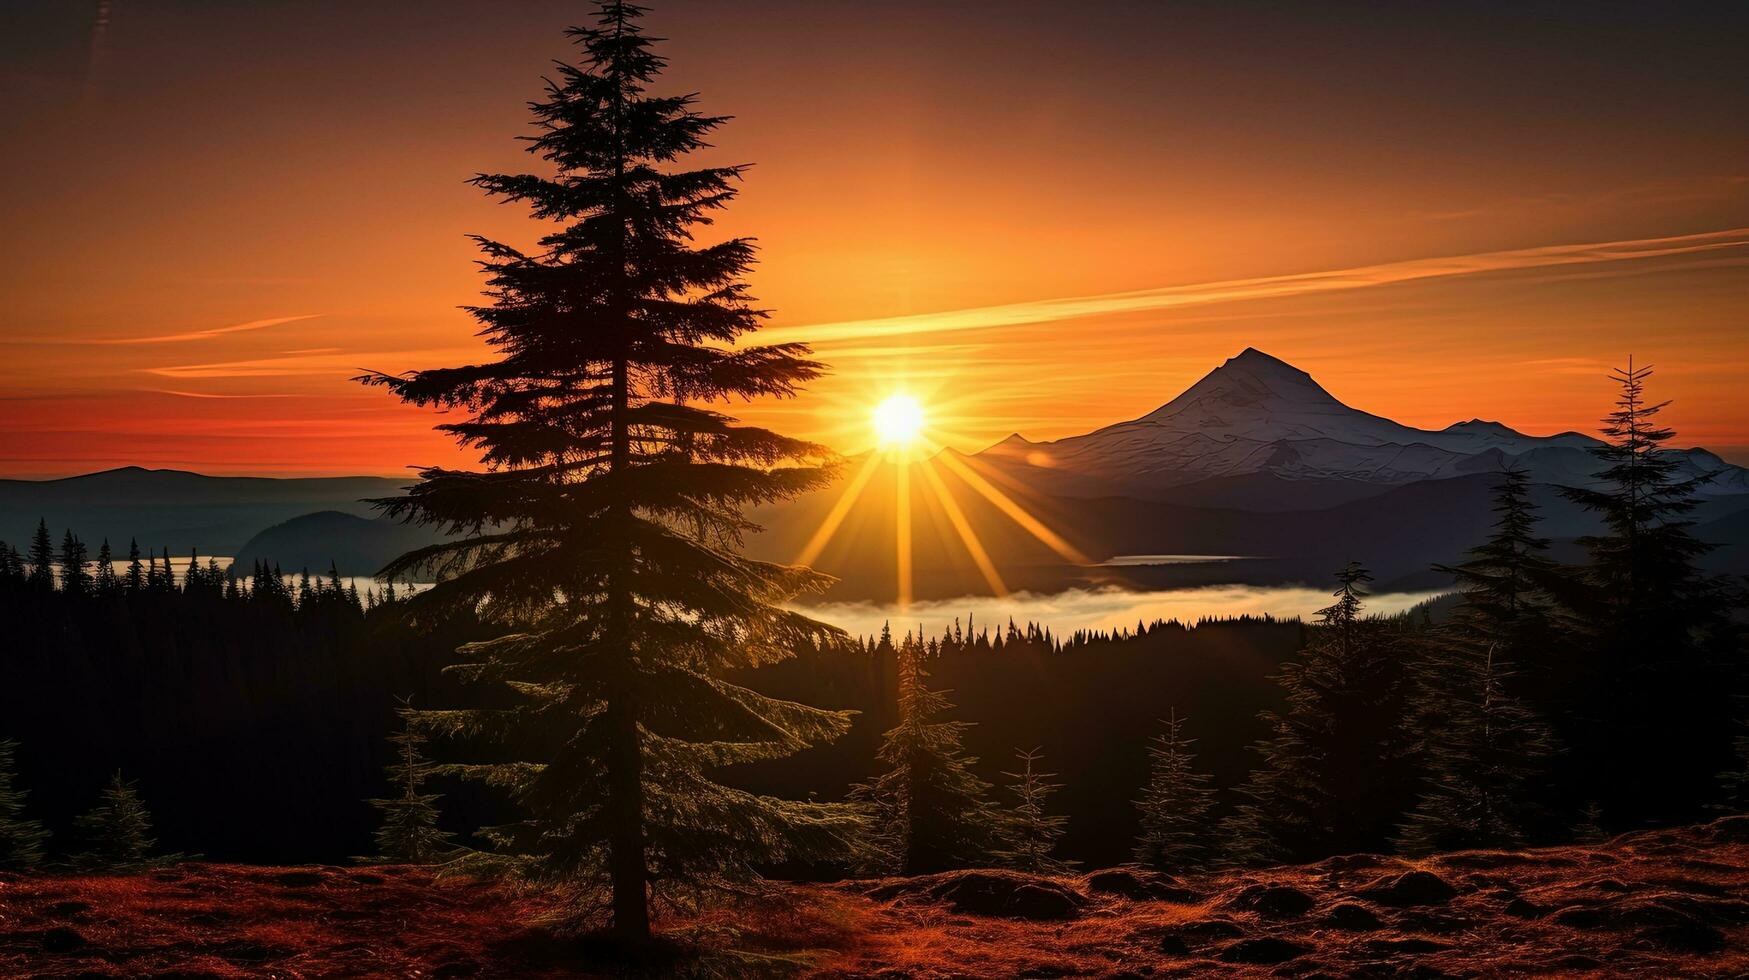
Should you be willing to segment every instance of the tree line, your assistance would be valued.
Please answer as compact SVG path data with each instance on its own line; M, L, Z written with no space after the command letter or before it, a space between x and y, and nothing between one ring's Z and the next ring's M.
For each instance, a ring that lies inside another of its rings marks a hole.
M222 859L299 862L363 853L370 817L361 797L378 794L396 696L428 697L443 690L437 667L455 645L477 636L468 617L457 617L436 633L419 633L399 619L406 597L386 587L360 595L337 576L284 575L258 567L250 577L233 577L210 561L180 566L148 555L111 564L85 561L76 533L62 534L62 547L44 552L40 527L24 553L0 543L0 739L14 739L15 787L30 786L32 818L51 831L48 854L63 864L85 850L85 835L75 821L103 795L118 770L146 809L161 818L158 834L169 851L206 853Z

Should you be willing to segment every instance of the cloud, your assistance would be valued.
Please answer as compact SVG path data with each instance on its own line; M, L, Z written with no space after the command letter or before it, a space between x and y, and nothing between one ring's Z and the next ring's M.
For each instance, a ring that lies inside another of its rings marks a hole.
M253 399L294 397L289 394L228 394L206 393L166 389L149 389L154 393L186 398L203 399Z
M1037 622L1061 636L1078 629L1105 630L1134 627L1138 621L1175 618L1188 623L1205 616L1271 615L1284 618L1309 619L1330 601L1325 587L1222 585L1168 590L1136 592L1112 588L1072 589L1053 594L1018 592L1003 598L976 596L914 602L905 608L866 602L795 604L799 611L845 629L854 635L875 635L889 622L898 632L921 625L926 636L938 636L957 619L1003 629L1011 617L1016 623ZM1368 599L1370 612L1389 614L1405 611L1440 594L1439 592L1381 593Z
M357 353L307 353L234 361L153 367L141 369L147 373L162 377L181 379L246 378L315 376L351 376L365 372L360 365L378 361L392 361L415 365L440 364L477 357L480 352L477 348L437 348L439 349ZM312 351L334 351L340 349L326 348Z
M171 343L206 339L223 335L258 330L288 323L316 318L322 314L308 314L295 316L260 319L224 327L147 337L94 339L79 342L98 345L129 345Z
M1689 235L1550 246L1401 261L1347 269L1173 286L1127 292L1037 301L910 316L765 329L758 334L761 343L804 341L821 343L1014 326L1200 305L1257 300L1364 288L1420 280L1549 267L1615 262L1749 248L1749 227Z

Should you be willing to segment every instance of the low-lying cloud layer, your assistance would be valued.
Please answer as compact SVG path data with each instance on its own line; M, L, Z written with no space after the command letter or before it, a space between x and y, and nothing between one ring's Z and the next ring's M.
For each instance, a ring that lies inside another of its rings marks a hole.
M1034 621L1061 638L1079 630L1135 629L1136 623L1175 619L1190 623L1200 618L1266 614L1281 618L1311 619L1332 600L1327 589L1289 586L1273 587L1228 585L1138 593L1119 589L1073 590L1047 595L1022 592L1003 597L977 596L916 602L903 612L896 606L871 603L831 603L796 607L801 611L860 636L878 635L883 625L890 624L896 636L921 626L925 636L939 636L957 620L978 628L1005 629L1011 617L1018 626ZM1401 612L1438 596L1438 592L1381 593L1368 599L1368 611L1387 614Z

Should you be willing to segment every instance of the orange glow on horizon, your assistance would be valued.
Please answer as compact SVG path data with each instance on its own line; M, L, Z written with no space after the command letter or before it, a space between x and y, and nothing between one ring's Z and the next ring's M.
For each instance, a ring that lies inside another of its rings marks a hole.
M939 9L929 33L853 5L815 5L802 26L787 7L659 2L647 21L672 63L656 92L699 92L702 111L733 115L696 164L752 164L740 195L699 240L756 236L760 252L750 289L773 319L749 342L808 341L831 370L795 399L730 406L731 414L853 454L872 448L868 406L902 388L929 407L928 440L969 454L1014 433L1055 439L1147 414L1248 345L1300 366L1352 407L1430 429L1481 416L1532 434L1594 430L1611 397L1606 373L1631 353L1660 365L1653 389L1680 441L1749 462L1749 403L1738 395L1749 364L1749 186L1741 149L1740 52L1716 50L1697 26L1650 18L1629 34L1637 71L1620 73L1619 39L1516 18L1515 28L1543 41L1502 52L1490 30L1503 15L1469 12L1437 36L1378 19L1370 48L1321 20L1234 6L1108 5L1084 13L1068 46L1044 18L997 17L978 4ZM325 2L242 6L217 18L181 1L140 7L106 30L102 65L91 65L88 25L15 54L0 101L23 140L0 160L0 207L9 217L0 277L8 313L0 332L0 476L54 477L128 464L246 475L405 475L411 466L476 462L432 427L446 419L350 382L356 373L466 364L491 355L461 307L481 292L471 232L526 246L545 228L464 183L475 172L539 169L518 143L545 64L573 52L560 33L578 11L512 4L483 19L439 0L417 17ZM1555 111L1537 92L1590 92Z

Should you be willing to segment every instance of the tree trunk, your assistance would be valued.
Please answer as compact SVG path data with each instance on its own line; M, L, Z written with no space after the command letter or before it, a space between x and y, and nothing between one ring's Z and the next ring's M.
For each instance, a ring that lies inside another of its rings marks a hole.
M635 684L631 630L631 598L629 592L632 559L629 532L630 507L621 502L616 508L621 518L615 530L619 564L611 582L608 626L610 647L622 657L619 680L606 708L610 744L607 757L609 825L609 860L613 891L612 902L614 932L623 940L642 943L650 938L647 898L647 876L643 832L643 798L641 745L634 694ZM622 475L629 464L628 428L626 421L629 382L627 360L622 357L615 360L613 381L612 472Z
M614 507L613 533L617 564L609 583L608 642L621 658L619 677L606 708L609 745L607 761L609 824L609 854L614 932L625 942L640 943L650 940L643 814L642 759L637 710L630 585L633 563L630 535L631 504L622 498ZM627 417L629 398L629 361L624 333L613 365L610 473L623 478L630 463L629 427ZM613 129L618 148L616 166L616 210L623 199L627 166L622 134L625 83L616 61ZM618 256L622 276L625 272L625 227L621 221ZM624 10L616 10L615 37L624 32ZM617 296L622 316L629 318L629 296Z

